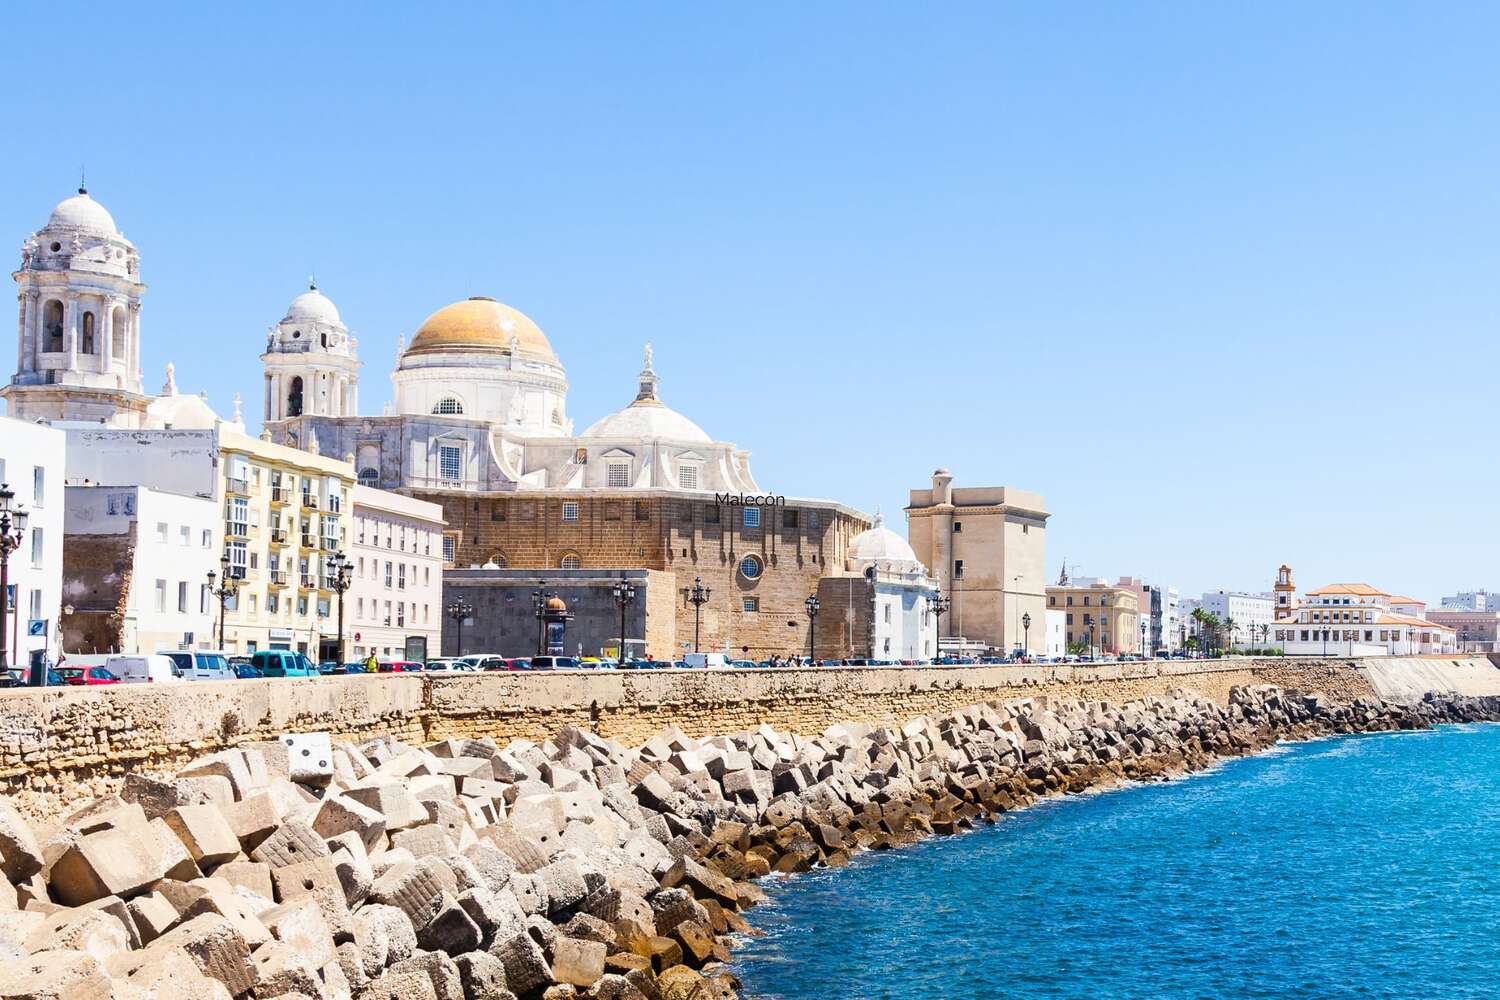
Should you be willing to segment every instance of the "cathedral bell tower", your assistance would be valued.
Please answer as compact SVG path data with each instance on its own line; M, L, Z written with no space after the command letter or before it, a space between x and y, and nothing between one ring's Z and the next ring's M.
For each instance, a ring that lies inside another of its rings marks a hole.
M140 427L149 399L142 390L140 359L140 300L147 286L140 281L138 252L117 228L110 213L80 186L77 194L57 204L44 227L23 243L21 265L12 275L18 286L19 324L17 371L0 393L7 401L11 416L26 420L61 420L99 422L118 427Z
M263 419L267 424L305 416L341 417L356 415L358 375L357 340L351 336L332 301L322 294L311 280L307 291L293 299L281 321L268 330L266 351L261 356L265 371Z

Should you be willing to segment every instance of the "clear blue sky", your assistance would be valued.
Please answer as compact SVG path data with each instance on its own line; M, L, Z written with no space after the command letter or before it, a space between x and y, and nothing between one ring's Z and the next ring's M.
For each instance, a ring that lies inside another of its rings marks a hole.
M643 341L654 341L664 397L715 435L749 449L763 488L884 509L899 530L907 491L947 464L961 485L1012 485L1042 492L1053 510L1048 557L1100 575L1132 573L1182 588L1269 588L1278 562L1291 562L1301 585L1359 579L1425 597L1500 582L1494 404L1500 322L1500 113L1496 7L1416 4L594 5L279 6L22 5L7 14L8 143L0 160L0 234L16 251L87 166L89 186L143 253L147 386L174 360L183 390L203 389L224 413L235 390L259 418L259 350L310 268L360 337L366 413L388 399L395 340L447 301L488 293L529 313L549 335L570 374L569 412L579 428L631 399Z

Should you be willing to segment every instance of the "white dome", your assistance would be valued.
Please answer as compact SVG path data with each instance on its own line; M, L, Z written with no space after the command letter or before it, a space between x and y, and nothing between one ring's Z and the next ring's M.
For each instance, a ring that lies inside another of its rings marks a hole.
M283 322L295 321L320 322L341 326L342 322L337 309L333 302L312 286L309 290L295 297L289 306Z
M74 228L105 235L118 235L118 231L112 216L102 205L90 198L85 190L80 189L79 193L60 202L53 210L48 221L48 228L57 227Z
M896 533L884 527L883 518L878 514L871 528L857 535L851 540L848 555L850 559L868 562L907 563L915 565L919 562L910 544Z
M655 401L639 401L601 419L583 432L582 437L639 440L664 439L709 444L713 442L707 433L687 417Z

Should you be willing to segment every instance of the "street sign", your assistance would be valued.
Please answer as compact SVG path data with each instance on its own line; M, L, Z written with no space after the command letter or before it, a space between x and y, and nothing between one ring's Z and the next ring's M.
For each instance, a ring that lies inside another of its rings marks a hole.
M362 637L360 632L355 632L353 638L355 642L360 642Z
M48 623L46 619L29 619L27 625L27 635L32 637L39 636L45 636L48 634L47 625Z

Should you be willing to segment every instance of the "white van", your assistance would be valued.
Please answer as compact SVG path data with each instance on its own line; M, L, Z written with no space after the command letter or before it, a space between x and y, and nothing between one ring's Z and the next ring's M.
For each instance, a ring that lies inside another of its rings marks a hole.
M169 657L163 654L153 654L123 655L110 655L104 665L124 683L170 683L182 681L183 677L176 663Z
M690 668L726 669L729 667L729 659L724 653L688 653L684 655L683 660Z
M237 676L222 652L205 650L160 650L160 654L171 659L177 667L177 671L183 679L195 681L210 680L234 680Z

